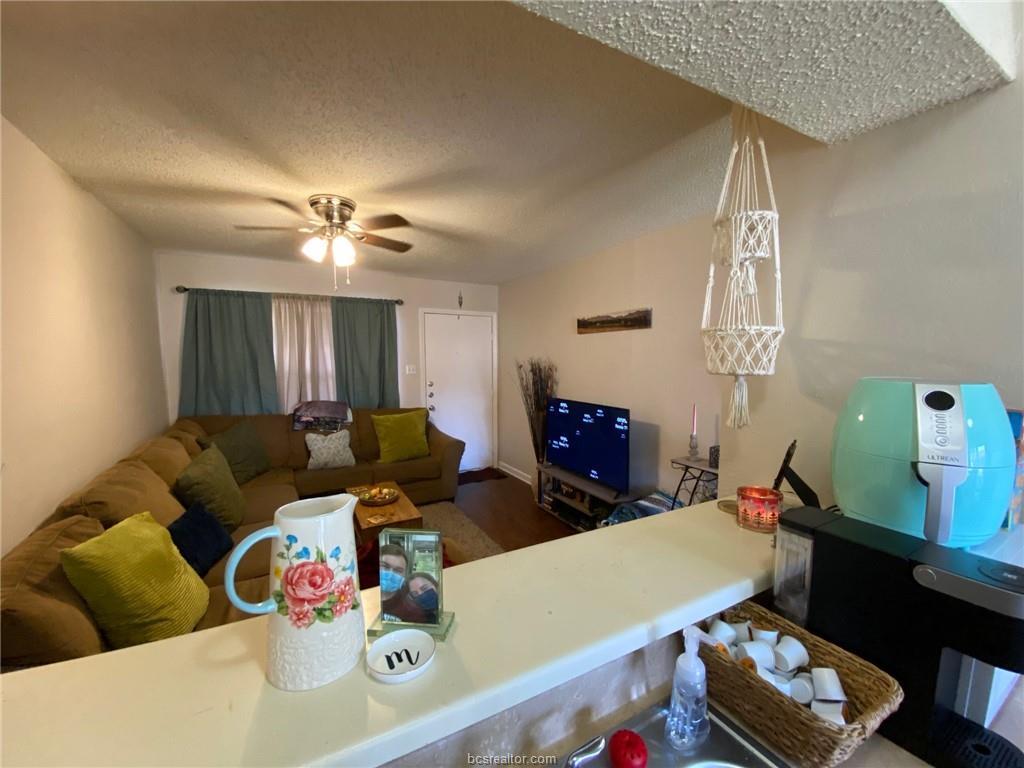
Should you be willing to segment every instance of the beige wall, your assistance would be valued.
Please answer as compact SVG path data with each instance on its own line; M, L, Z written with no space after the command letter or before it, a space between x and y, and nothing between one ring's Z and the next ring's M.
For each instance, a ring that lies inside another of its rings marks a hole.
M5 119L2 128L2 292L3 418L2 548L5 553L52 511L62 498L166 426L165 392L161 370L151 251L142 239L80 187Z
M765 130L780 212L786 333L775 376L749 383L753 425L738 431L721 427L724 493L743 482L770 483L790 440L800 440L795 466L830 502L830 440L836 414L856 378L868 375L898 375L995 382L1008 406L1024 406L1024 238L1022 234L1022 137L1024 87L1019 83L895 124L828 148L774 124ZM561 368L561 395L631 407L634 418L660 425L659 450L640 458L655 463L661 487L672 489L678 476L667 467L670 457L686 452L689 404L696 399L702 412L699 429L702 452L714 436L713 415L727 408L732 379L705 375L698 328L709 254L712 195L692 166L651 169L649 194L633 191L627 202L643 212L665 206L666 181L675 181L681 221L558 268L501 285L500 459L523 470L533 461L514 375L514 360L533 354L549 355ZM579 315L644 306L654 307L654 329L577 337L572 322ZM720 184L727 152L724 134L717 152Z
M723 432L723 488L734 488L742 482L770 483L790 439L800 440L794 466L828 503L831 499L831 436L836 416L856 378L869 375L913 376L955 381L986 380L995 383L1008 407L1024 407L1024 255L1022 177L1024 170L1024 85L1020 82L877 130L832 148L819 147L779 127L767 135L780 212L786 332L775 376L751 383L752 426Z
M333 295L333 281L330 267L302 260L283 260L189 252L159 251L155 256L157 268L157 294L159 310L161 344L167 395L166 411L172 420L176 417L180 384L180 355L186 297L173 291L176 285L206 288L292 293ZM458 308L458 294L462 290L465 310L496 311L498 307L498 291L496 286L422 279L366 270L357 267L352 270L352 286L342 284L337 294L375 298L402 298L405 303L397 310L400 400L403 406L421 405L419 308ZM416 366L416 374L406 374L406 365Z
M704 373L699 327L706 269L704 255L710 246L710 215L697 217L685 224L657 232L536 275L500 285L501 315L499 353L499 458L507 465L521 471L531 471L534 461L526 420L517 385L515 362L533 356L549 357L558 367L560 396L629 408L633 424L631 481L656 483L663 488L674 488L678 475L669 467L669 459L687 453L692 403L698 404L698 433L703 452L716 439L720 406L718 384ZM653 308L652 329L581 335L576 334L577 317L645 307Z

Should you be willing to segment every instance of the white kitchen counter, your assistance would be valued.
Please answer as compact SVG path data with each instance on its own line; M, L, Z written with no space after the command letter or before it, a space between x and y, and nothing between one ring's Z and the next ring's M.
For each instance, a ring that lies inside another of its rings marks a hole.
M372 766L410 752L622 656L771 586L772 537L742 530L712 502L472 562L444 572L445 607L456 612L456 624L429 671L406 685L388 686L370 679L360 666L337 682L313 691L286 694L264 682L265 618L256 618L160 642L6 675L0 678L2 701L2 761L4 765L292 765L314 763L347 766ZM363 603L368 625L379 609L379 591L364 590Z

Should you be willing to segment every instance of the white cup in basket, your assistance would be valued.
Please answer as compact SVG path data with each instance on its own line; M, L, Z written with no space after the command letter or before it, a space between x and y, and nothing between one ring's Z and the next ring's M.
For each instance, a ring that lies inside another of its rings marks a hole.
M736 634L736 643L746 642L751 640L750 625L750 621L742 621L744 622L729 623L728 626L731 627Z
M790 672L809 663L809 653L800 641L793 637L787 635L780 639L774 649L774 666L781 671Z
M752 640L765 642L773 647L777 645L779 638L779 630L761 629L752 626L750 631L751 633Z
M846 724L845 718L843 713L845 706L845 702L827 702L816 700L811 703L811 711L823 718L841 726Z
M802 673L795 676L790 682L790 689L792 698L801 704L806 705L810 704L814 699L814 689L811 675L807 673Z
M731 626L720 619L715 619L711 624L707 633L728 647L734 645L737 639L736 631Z
M739 643L737 654L737 659L749 658L753 660L758 668L762 668L770 671L775 669L775 658L772 647L767 643L763 641L748 641Z
M819 668L811 669L814 691L815 700L823 702L845 702L847 698L837 672L831 668Z

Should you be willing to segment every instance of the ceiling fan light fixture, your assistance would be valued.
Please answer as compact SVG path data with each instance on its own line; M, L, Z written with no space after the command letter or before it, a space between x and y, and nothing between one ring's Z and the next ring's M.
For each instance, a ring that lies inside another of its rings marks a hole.
M356 260L356 256L354 247L351 241L347 236L339 235L334 238L331 245L332 256L335 265L339 267L348 267L354 265Z
M301 251L304 255L315 262L319 263L323 262L327 252L328 243L323 237L315 236L307 240L302 246Z

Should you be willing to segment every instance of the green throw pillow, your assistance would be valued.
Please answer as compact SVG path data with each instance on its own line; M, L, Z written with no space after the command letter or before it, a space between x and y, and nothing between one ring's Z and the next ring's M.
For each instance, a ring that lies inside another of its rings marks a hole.
M61 565L71 584L87 603L96 622L113 648L121 648L189 633L206 612L209 602L209 589L176 549L166 528L156 522L149 512L141 512L113 526L100 535L60 552Z
M226 459L237 484L241 485L268 471L272 467L269 458L252 421L242 421L225 431L215 435L198 438L199 445L204 449L214 445L219 449Z
M233 476L228 462L217 446L213 445L205 450L191 462L175 481L174 493L186 508L197 502L201 503L218 519L228 532L234 531L241 522L246 509L246 500Z
M380 462L388 463L427 456L429 452L426 436L427 409L418 409L404 413L389 415L370 415L377 436L380 448Z

